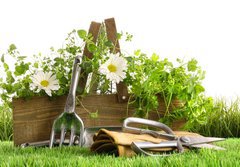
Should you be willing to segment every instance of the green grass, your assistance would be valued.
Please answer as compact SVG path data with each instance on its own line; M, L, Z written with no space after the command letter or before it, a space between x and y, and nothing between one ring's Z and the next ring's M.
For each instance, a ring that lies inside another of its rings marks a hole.
M91 152L86 148L72 147L55 148L51 149L45 148L20 148L14 147L12 142L0 142L0 166L32 166L88 166L98 166L100 167L107 166L111 167L114 166L165 166L163 167L171 166L181 167L182 166L190 166L188 167L196 166L200 166L202 167L207 166L220 167L218 166L234 167L240 166L240 139L228 139L225 141L217 143L217 145L227 148L227 151L219 151L204 149L197 151L191 151L181 154L176 154L169 157L149 157L137 156L130 158L122 157L118 157L103 155L96 155Z
M219 100L215 100L214 111L215 112L210 113L207 120L206 124L203 125L197 124L192 127L191 131L199 133L205 136L226 137L240 137L240 99L237 99L229 104L227 104L227 100L223 99L217 99Z
M13 129L12 112L8 105L7 104L3 104L5 105L0 106L0 141L7 141L12 140Z

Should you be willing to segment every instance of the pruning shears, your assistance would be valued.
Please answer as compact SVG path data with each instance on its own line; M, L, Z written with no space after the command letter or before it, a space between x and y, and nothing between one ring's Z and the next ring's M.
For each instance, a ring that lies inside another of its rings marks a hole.
M138 154L142 154L150 156L163 156L163 154L153 154L147 151L155 150L153 149L172 148L176 148L179 153L180 153L184 152L185 148L191 149L194 148L206 148L218 150L224 150L226 149L209 143L221 141L225 140L225 138L209 137L204 137L200 135L193 136L185 135L181 136L175 135L171 128L164 124L163 123L145 119L132 117L128 117L130 118L125 119L123 125L123 131L125 132L137 134L147 134L157 138L165 139L165 140L159 143L154 143L146 141L144 142L132 142L131 147L134 152ZM156 128L160 128L163 132L156 131L152 130L139 128L131 126L128 125L131 124L136 124L145 125Z

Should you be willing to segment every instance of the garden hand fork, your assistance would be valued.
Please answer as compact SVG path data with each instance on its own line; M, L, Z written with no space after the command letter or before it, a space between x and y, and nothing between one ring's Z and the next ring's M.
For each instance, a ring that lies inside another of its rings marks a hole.
M79 146L83 146L84 125L82 119L76 114L75 110L75 106L76 92L78 84L81 69L79 66L82 60L82 56L77 56L75 59L73 66L73 70L72 74L71 83L67 100L65 105L64 112L55 119L52 128L50 139L49 147L52 148L53 145L55 140L55 135L60 132L60 139L59 146L62 146L63 142L64 142L66 133L70 132L69 146L73 145L74 142L76 137L79 137Z

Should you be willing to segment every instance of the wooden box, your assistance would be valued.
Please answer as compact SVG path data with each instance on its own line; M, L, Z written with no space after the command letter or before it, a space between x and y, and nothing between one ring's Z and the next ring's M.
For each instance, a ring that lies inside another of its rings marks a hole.
M27 100L21 99L13 99L13 136L15 146L27 142L32 142L44 140L48 140L50 137L50 133L53 122L56 117L63 112L66 100L66 96L65 96L54 99L50 101L48 97L35 97L31 99ZM93 95L85 97L81 100L82 106L77 106L76 109L77 114L81 117L86 127L99 126L121 126L122 122L121 123L122 119L126 117L127 109L127 103L119 103L117 99L117 95L111 94L113 95ZM91 118L89 112L95 112L99 112L97 118ZM133 110L129 109L131 115Z
M51 100L47 97L34 97L31 99L26 100L22 99L13 99L13 135L14 145L19 145L26 142L33 142L45 140L49 140L52 126L54 119L63 112L66 100L66 96L62 96ZM123 119L129 116L133 116L134 108L130 106L128 106L127 102L119 103L117 94L111 94L109 95L90 95L85 97L80 100L81 105L76 105L76 113L80 116L84 123L85 127L102 126L122 126ZM163 100L159 100L159 113L164 113L166 108ZM157 120L160 118L156 112L151 112L148 119ZM90 117L89 111L91 113L96 112L97 110L98 116L95 118ZM173 125L173 129L179 129L180 125L178 123ZM174 105L179 105L179 101L174 101Z

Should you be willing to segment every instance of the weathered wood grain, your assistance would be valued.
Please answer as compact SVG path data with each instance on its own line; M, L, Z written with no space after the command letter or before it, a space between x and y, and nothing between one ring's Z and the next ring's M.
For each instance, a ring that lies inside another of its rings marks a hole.
M108 18L110 19L105 19L105 23L106 29L108 40L110 40L114 46L114 48L112 50L113 53L120 53L121 51L120 52L120 47L119 42L117 36L117 30L115 20L114 18Z

